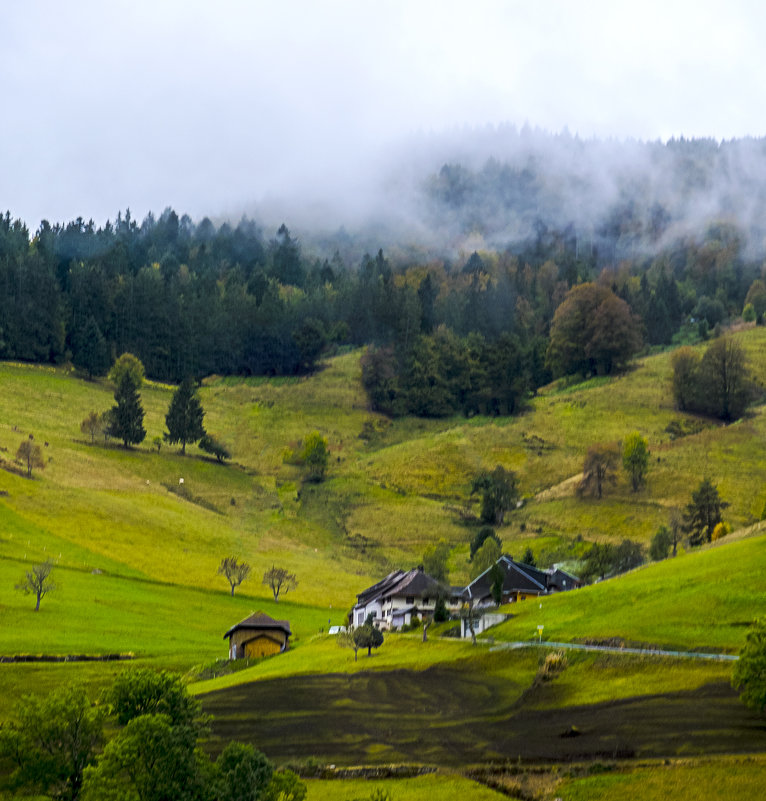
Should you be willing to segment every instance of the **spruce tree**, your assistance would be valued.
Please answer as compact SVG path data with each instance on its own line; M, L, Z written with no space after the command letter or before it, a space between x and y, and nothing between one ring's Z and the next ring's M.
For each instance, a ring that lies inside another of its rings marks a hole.
M139 443L145 438L146 432L143 426L144 411L141 404L138 389L130 374L124 373L121 378L114 395L117 404L111 408L108 434L122 440L125 447Z
M202 408L191 379L187 377L179 386L173 396L165 419L168 430L164 435L165 440L172 444L179 442L182 444L182 453L185 454L185 447L187 443L197 442L204 437L206 433L203 424L204 412Z

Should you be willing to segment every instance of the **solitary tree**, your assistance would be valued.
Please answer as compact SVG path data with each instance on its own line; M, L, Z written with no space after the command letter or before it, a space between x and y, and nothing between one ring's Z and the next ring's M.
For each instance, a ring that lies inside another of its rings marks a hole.
M480 517L483 522L495 525L502 525L505 513L509 510L515 508L519 498L519 492L517 476L513 471L507 471L500 464L492 471L483 471L473 480L470 494L481 493L481 510Z
M121 439L126 448L131 444L140 443L145 438L146 432L143 426L144 412L141 404L137 386L129 372L124 372L121 377L114 395L116 403L110 410L109 429L109 435Z
M637 432L633 432L626 437L622 449L622 461L623 467L630 477L633 491L636 492L645 482L649 461L648 441Z
M236 556L229 556L222 559L217 571L219 575L224 575L229 582L231 587L231 595L234 595L235 588L241 584L249 575L251 571L250 565L245 562L239 562Z
M371 652L372 648L377 648L383 644L384 638L383 633L374 625L372 616L369 614L364 624L354 629L353 634L353 638L358 647L368 649L368 657L371 656Z
M191 378L186 378L178 387L172 397L165 420L168 431L164 433L164 439L172 444L179 442L182 444L182 454L185 454L186 444L196 442L205 436L205 430L203 426L204 413Z
M27 468L27 476L31 477L33 468L43 469L45 466L41 447L33 441L32 435L27 439L22 441L19 446L15 458Z
M86 417L82 421L80 425L80 431L84 434L90 435L92 445L95 441L95 436L101 432L101 426L100 415L95 411L90 411Z
M654 535L651 541L649 552L650 558L654 561L660 561L667 558L671 545L671 531L663 524Z
M55 590L56 586L51 577L53 566L52 561L48 560L44 562L33 566L30 570L26 571L24 579L16 585L16 589L26 594L33 594L36 598L36 602L35 611L39 611L41 600L47 594Z
M200 449L214 456L219 463L223 463L226 459L231 459L231 454L226 446L211 435L206 433L199 442Z
M327 441L317 430L306 436L300 458L302 463L307 467L307 477L309 481L318 482L323 480L325 475L329 459L329 454L327 446Z
M700 395L705 399L705 410L726 422L741 417L754 396L753 383L748 367L744 349L732 336L722 336L711 343L702 358L700 365L700 376L702 383Z
M65 800L74 801L80 797L85 767L95 760L96 751L102 739L103 725L103 710L91 705L82 686L63 685L50 693L38 696L24 696L16 706L14 719L0 730L0 756L6 757L12 767L10 782L12 788Z
M711 541L713 532L716 526L722 519L722 510L729 505L720 498L717 487L706 477L692 494L692 499L683 512L683 528L689 539L689 544L694 547Z
M619 461L619 452L616 444L612 443L592 445L587 452L583 468L583 477L578 489L583 494L588 493L601 499L604 484L609 483L614 484L616 480L615 470Z
M337 643L339 647L348 648L352 649L354 652L354 660L356 663L360 646L354 637L354 631L350 628L337 634Z
M734 667L732 678L732 684L734 688L740 691L740 698L747 707L761 713L766 709L766 623L762 621L756 621L748 633L745 645L740 653L740 657Z
M277 602L280 594L286 594L290 589L294 589L297 585L297 576L284 568L273 566L264 573L262 583L270 587L274 597L275 602Z

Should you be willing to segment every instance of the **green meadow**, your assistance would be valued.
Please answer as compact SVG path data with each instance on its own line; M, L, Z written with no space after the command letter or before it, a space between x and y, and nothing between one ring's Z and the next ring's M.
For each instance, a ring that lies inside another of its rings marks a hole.
M324 741L297 736L316 713L309 699L285 730L277 707L263 724L261 746L285 761L327 757L327 762L427 761L455 768L486 760L572 759L577 754L621 753L623 740L635 754L661 757L673 738L652 736L652 726L663 725L661 701L673 708L693 755L766 752L759 736L746 746L753 722L728 685L730 665L686 660L569 653L564 672L542 683L538 675L545 648L508 649L507 644L531 641L543 625L543 642L604 641L681 650L737 653L753 620L766 614L766 547L760 522L766 503L766 415L761 405L733 426L695 419L675 411L670 394L670 351L644 357L625 376L544 388L517 418L386 419L370 412L360 383L359 350L330 358L314 376L290 379L206 378L200 390L206 428L231 449L232 461L220 465L192 445L185 456L164 443L157 449L173 387L148 381L142 389L147 438L132 450L81 434L80 421L92 410L102 412L114 403L107 381L85 381L66 369L6 363L0 369L0 655L125 655L138 663L177 670L188 676L192 691L220 718L210 748L233 733L254 737L253 719L232 712L243 698L305 698L300 689L318 681L336 705L338 726L350 725L343 694L369 680L388 699L376 722L376 705L363 706L372 728L360 727L360 744L342 738L329 722ZM325 629L344 622L357 593L395 568L417 565L426 546L442 538L451 543L450 578L455 585L469 580L468 544L477 528L478 501L469 491L476 472L498 464L517 472L524 502L498 531L506 552L519 556L529 545L539 560L564 562L574 569L591 541L637 540L645 545L706 475L718 486L733 533L715 544L573 592L508 606L512 618L483 636L478 646L438 636L391 635L372 657L338 648ZM646 487L635 494L623 474L600 500L578 497L575 491L586 449L595 442L617 441L636 429L649 440L651 459ZM125 666L124 662L48 663L0 664L0 718L6 718L16 697L81 679L97 694ZM290 622L294 634L290 652L226 674L224 631L257 609ZM553 791L563 798L605 797L622 785L631 794L669 776L704 776L726 762L619 770L597 776L571 777ZM493 798L496 793L449 772L390 784L395 800L440 797ZM332 459L324 483L306 484L292 454L313 429L327 438ZM30 565L51 558L57 587L34 613L34 600L13 589ZM530 714L552 738L567 730L572 709L592 728L579 744L533 738L523 745L517 710ZM737 333L760 380L766 385L766 330L753 328ZM309 798L365 797L374 785L336 780L310 784ZM13 462L19 443L31 434L43 448L46 465L27 479ZM298 587L275 602L260 576L273 564L285 566L298 577ZM229 554L250 563L253 573L232 595L216 567ZM685 728L700 698L711 708L710 736L698 737ZM443 710L445 724L419 751L411 745ZM634 734L612 727L609 704L621 703ZM487 736L465 736L459 723L467 708ZM401 719L402 741L379 739L395 719ZM443 709L423 699L438 680ZM670 432L680 424L689 434L674 439ZM733 721L728 732L719 728L726 715Z

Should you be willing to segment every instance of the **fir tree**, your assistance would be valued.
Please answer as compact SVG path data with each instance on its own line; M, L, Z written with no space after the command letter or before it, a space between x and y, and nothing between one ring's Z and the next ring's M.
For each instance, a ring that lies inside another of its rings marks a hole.
M110 410L109 430L108 434L122 440L125 447L139 443L145 438L146 432L143 426L144 411L141 404L138 389L134 381L129 374L125 373L121 378L114 395L117 404Z
M206 434L203 424L204 412L202 408L191 379L187 378L179 386L173 396L165 419L168 430L164 435L165 440L172 444L179 442L182 444L182 453L185 454L185 444L196 442L203 438Z

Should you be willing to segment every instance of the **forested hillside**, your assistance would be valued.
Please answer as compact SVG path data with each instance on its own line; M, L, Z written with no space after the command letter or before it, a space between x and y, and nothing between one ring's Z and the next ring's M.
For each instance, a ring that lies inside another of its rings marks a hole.
M421 245L401 229L380 227L370 255L353 256L370 236L343 230L321 239L307 230L304 243L283 224L272 234L244 216L238 223L195 221L170 209L138 222L127 212L101 226L80 219L60 225L43 221L35 232L8 212L0 221L0 358L58 364L70 361L88 375L103 375L116 356L128 350L141 358L149 377L166 381L211 374L286 375L311 372L319 356L342 345L375 345L365 364L365 381L373 406L388 413L442 416L453 412L507 414L519 409L530 392L560 375L614 373L643 347L670 343L675 335L694 340L738 315L760 320L766 308L766 285L763 281L757 164L747 174L741 166L743 156L761 154L762 143L750 140L724 144L693 140L650 145L602 143L521 133L511 137L507 158L473 166L476 156L445 164L418 184L412 220L421 220ZM555 316L574 286L589 285L579 296L590 329L576 353L571 350L577 322L557 327Z

